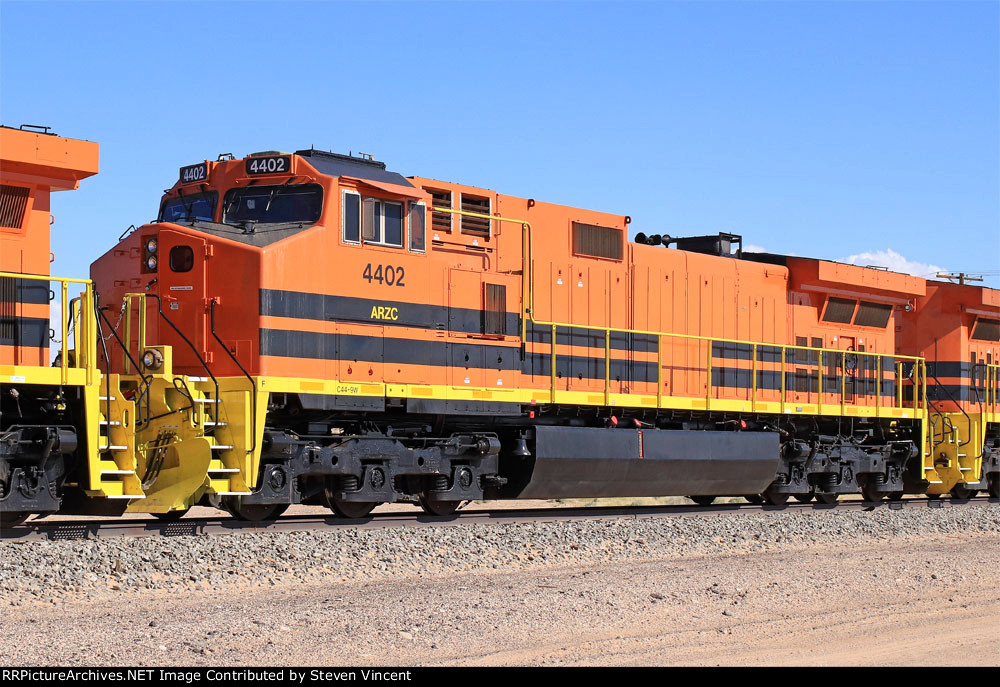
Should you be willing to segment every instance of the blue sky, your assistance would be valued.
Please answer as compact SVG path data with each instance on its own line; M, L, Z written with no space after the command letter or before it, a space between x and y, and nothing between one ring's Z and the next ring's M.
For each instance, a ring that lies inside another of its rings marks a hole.
M114 3L0 2L0 122L47 124L60 134L101 143L101 173L74 192L54 199L55 275L86 277L90 262L114 244L125 227L153 219L162 191L175 181L178 167L220 154L306 147L371 152L395 171L474 184L517 195L631 215L633 231L687 235L728 231L772 251L873 264L904 260L955 270L1000 274L1000 4L995 2L565 3Z

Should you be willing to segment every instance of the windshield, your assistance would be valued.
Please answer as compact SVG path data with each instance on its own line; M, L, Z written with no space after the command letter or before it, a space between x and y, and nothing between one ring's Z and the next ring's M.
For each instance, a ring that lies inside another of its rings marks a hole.
M274 186L254 186L231 189L225 194L224 205L223 222L229 224L250 221L257 223L315 222L320 218L323 198L322 187L317 184L286 184Z
M216 191L178 196L167 199L162 205L159 218L160 222L169 222L199 220L213 221L218 195Z

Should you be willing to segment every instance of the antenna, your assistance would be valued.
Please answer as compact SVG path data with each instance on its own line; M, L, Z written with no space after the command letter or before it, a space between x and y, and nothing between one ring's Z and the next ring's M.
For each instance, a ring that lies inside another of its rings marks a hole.
M959 272L957 273L939 273L934 276L937 278L941 278L949 280L953 282L957 280L958 285L964 285L968 282L983 282L983 275L974 275L963 272Z

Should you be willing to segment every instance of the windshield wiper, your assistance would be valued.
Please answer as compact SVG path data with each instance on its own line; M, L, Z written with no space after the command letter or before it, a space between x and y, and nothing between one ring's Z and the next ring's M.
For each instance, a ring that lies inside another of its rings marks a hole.
M264 211L264 215L268 212L271 204L278 192L282 190L293 181L297 177L293 176L288 179L281 185L274 188L271 192L268 200L265 206Z
M253 186L257 182L253 180L244 187L236 190L232 197L224 209L223 216L223 222L228 224L229 214L233 207L233 205L242 200L243 197L252 185Z
M193 209L193 200L189 202L185 199L183 191L180 187L177 190L179 199L180 199L185 211L184 219L190 219Z

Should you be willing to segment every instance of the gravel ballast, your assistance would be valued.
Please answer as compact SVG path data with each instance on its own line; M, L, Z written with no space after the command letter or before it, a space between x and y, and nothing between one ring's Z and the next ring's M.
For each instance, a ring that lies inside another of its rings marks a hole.
M991 535L1000 533L1000 506L988 504L940 508L910 508L898 511L882 508L872 511L826 510L745 514L532 523L452 525L448 527L337 529L308 532L246 532L217 536L124 538L103 540L0 542L0 606L73 603L113 595L183 592L189 590L279 586L291 583L360 581L431 577L442 574L532 570L559 566L796 549L827 542L876 542L881 539L933 536Z

